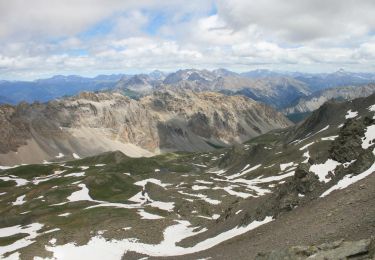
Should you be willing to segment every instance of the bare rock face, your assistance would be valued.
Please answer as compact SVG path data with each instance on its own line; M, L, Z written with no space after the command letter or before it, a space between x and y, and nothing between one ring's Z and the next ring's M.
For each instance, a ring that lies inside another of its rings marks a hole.
M242 96L227 96L216 93L162 90L145 97L137 101L118 93L90 93L86 92L72 98L57 100L44 104L22 104L16 107L8 106L0 106L0 121L1 125L0 134L0 164L29 163L38 162L54 158L71 157L74 152L78 156L86 156L108 151L119 150L130 156L146 156L165 151L200 151L242 142L272 129L286 127L291 124L282 114L269 107Z
M368 84L361 86L351 86L331 88L320 91L315 93L308 96L302 97L292 106L286 108L282 111L286 114L290 114L309 112L313 111L317 109L326 102L332 99L339 99L352 100L356 98L369 96L375 92L375 84Z

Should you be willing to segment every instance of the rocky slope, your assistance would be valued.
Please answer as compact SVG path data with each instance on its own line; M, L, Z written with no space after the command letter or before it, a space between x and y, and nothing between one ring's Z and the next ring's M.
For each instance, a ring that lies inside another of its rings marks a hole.
M356 241L344 241L342 240L329 243L325 243L317 246L296 246L285 249L279 250L274 250L270 252L266 253L261 253L257 255L256 259L259 260L283 259L288 260L300 260L305 259L309 257L313 259L348 259L369 260L374 259L375 255L375 238Z
M199 151L208 150L241 142L276 128L286 127L292 124L282 115L269 107L242 96L227 96L216 93L196 93L189 91L177 91L163 90L144 97L137 101L117 93L83 93L75 97L50 102L46 104L35 103L30 105L25 103L15 106L4 105L0 107L0 121L2 126L0 130L0 165L41 162L45 160L63 159L93 155L101 152L119 150L131 156L146 156L165 151Z
M286 129L275 130L241 144L208 152L188 152L170 153L148 158L130 158L118 151L78 160L36 165L28 165L5 169L0 174L0 257L31 259L35 257L63 259L167 259L264 259L274 259L281 255L294 259L294 251L303 260L313 252L324 259L333 254L364 259L373 255L373 246L370 239L375 232L375 95L350 102L328 102L302 123ZM167 102L160 106L172 111L177 109Z
M327 101L331 99L351 100L356 98L369 96L375 92L375 84L367 84L369 85L357 86L352 86L332 88L320 91L306 97L302 97L297 101L295 105L288 107L283 110L283 113L287 114L291 114L311 112L317 109Z

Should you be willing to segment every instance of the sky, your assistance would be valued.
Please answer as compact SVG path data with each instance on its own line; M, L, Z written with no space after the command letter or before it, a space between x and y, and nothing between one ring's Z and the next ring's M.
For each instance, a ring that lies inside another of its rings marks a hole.
M0 79L15 80L28 80L46 77L57 74L76 74L86 76L102 74L150 72L155 69L170 71L186 68L208 69L225 68L240 72L258 69L315 72L330 72L342 68L352 71L375 72L375 0L369 0L157 0L0 0Z

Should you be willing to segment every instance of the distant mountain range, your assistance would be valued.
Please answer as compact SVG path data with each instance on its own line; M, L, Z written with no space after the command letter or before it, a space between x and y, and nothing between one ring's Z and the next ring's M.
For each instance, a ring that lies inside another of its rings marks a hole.
M68 76L57 75L53 77L45 79L40 79L33 81L4 81L0 82L0 103L5 103L16 104L20 102L26 102L31 103L36 101L41 102L46 102L64 96L71 96L83 91L95 91L113 88L117 81L126 76L127 75L100 75L94 78L88 78L74 75Z
M142 96L147 95L156 90L165 88L188 89L196 91L212 91L219 92L229 95L243 95L277 108L286 108L296 103L301 98L307 97L314 93L328 88L346 86L356 86L375 82L375 73L360 73L348 72L342 69L332 73L321 73L317 74L293 72L276 72L268 70L256 70L242 73L238 73L224 69L208 70L187 69L169 73L156 70L148 74L128 75L124 74L108 75L100 75L94 78L89 78L77 76L56 76L46 79L41 79L29 82L23 81L0 81L0 103L16 104L23 101L31 103L35 101L46 102L64 96L71 96L83 91L115 91L120 92L132 98L138 99Z

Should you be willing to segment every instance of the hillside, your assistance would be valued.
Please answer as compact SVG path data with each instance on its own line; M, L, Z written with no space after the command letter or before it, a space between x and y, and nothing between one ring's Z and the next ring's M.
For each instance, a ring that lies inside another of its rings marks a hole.
M0 107L0 165L10 165L24 163L40 163L45 160L64 159L64 160L93 155L103 152L119 150L132 157L149 156L162 152L173 151L208 151L218 147L224 147L244 141L274 129L292 125L282 114L263 104L242 96L226 96L218 93L162 90L144 97L137 101L118 93L81 93L80 95L43 104L38 103L30 104L23 103L17 106L4 105Z
M294 105L283 109L283 113L288 115L291 114L295 114L302 113L311 112L317 109L327 101L332 99L345 100L351 100L356 98L369 96L375 92L375 84L366 84L368 85L356 86L349 86L343 87L331 88L316 92L308 96L299 98Z
M369 238L375 233L374 177L375 167L374 136L375 116L375 95L347 102L327 102L302 123L286 129L275 130L232 147L205 152L188 152L170 153L148 158L131 158L120 152L112 152L82 159L38 165L27 165L10 168L4 167L0 174L1 199L0 204L0 229L3 235L0 239L0 255L28 259L35 257L66 259L88 258L93 259L138 259L142 258L199 259L205 258L220 259L272 259L276 255L285 254L285 248L302 245L318 245L343 239L355 242L335 242L335 249L347 248L345 257L359 252L364 259L371 259L370 242L358 241ZM162 105L166 111L175 111L175 107L167 102ZM319 249L311 246L308 252L303 246L298 249L305 254ZM327 246L319 254L328 252L332 246ZM143 101L146 105L152 98Z

